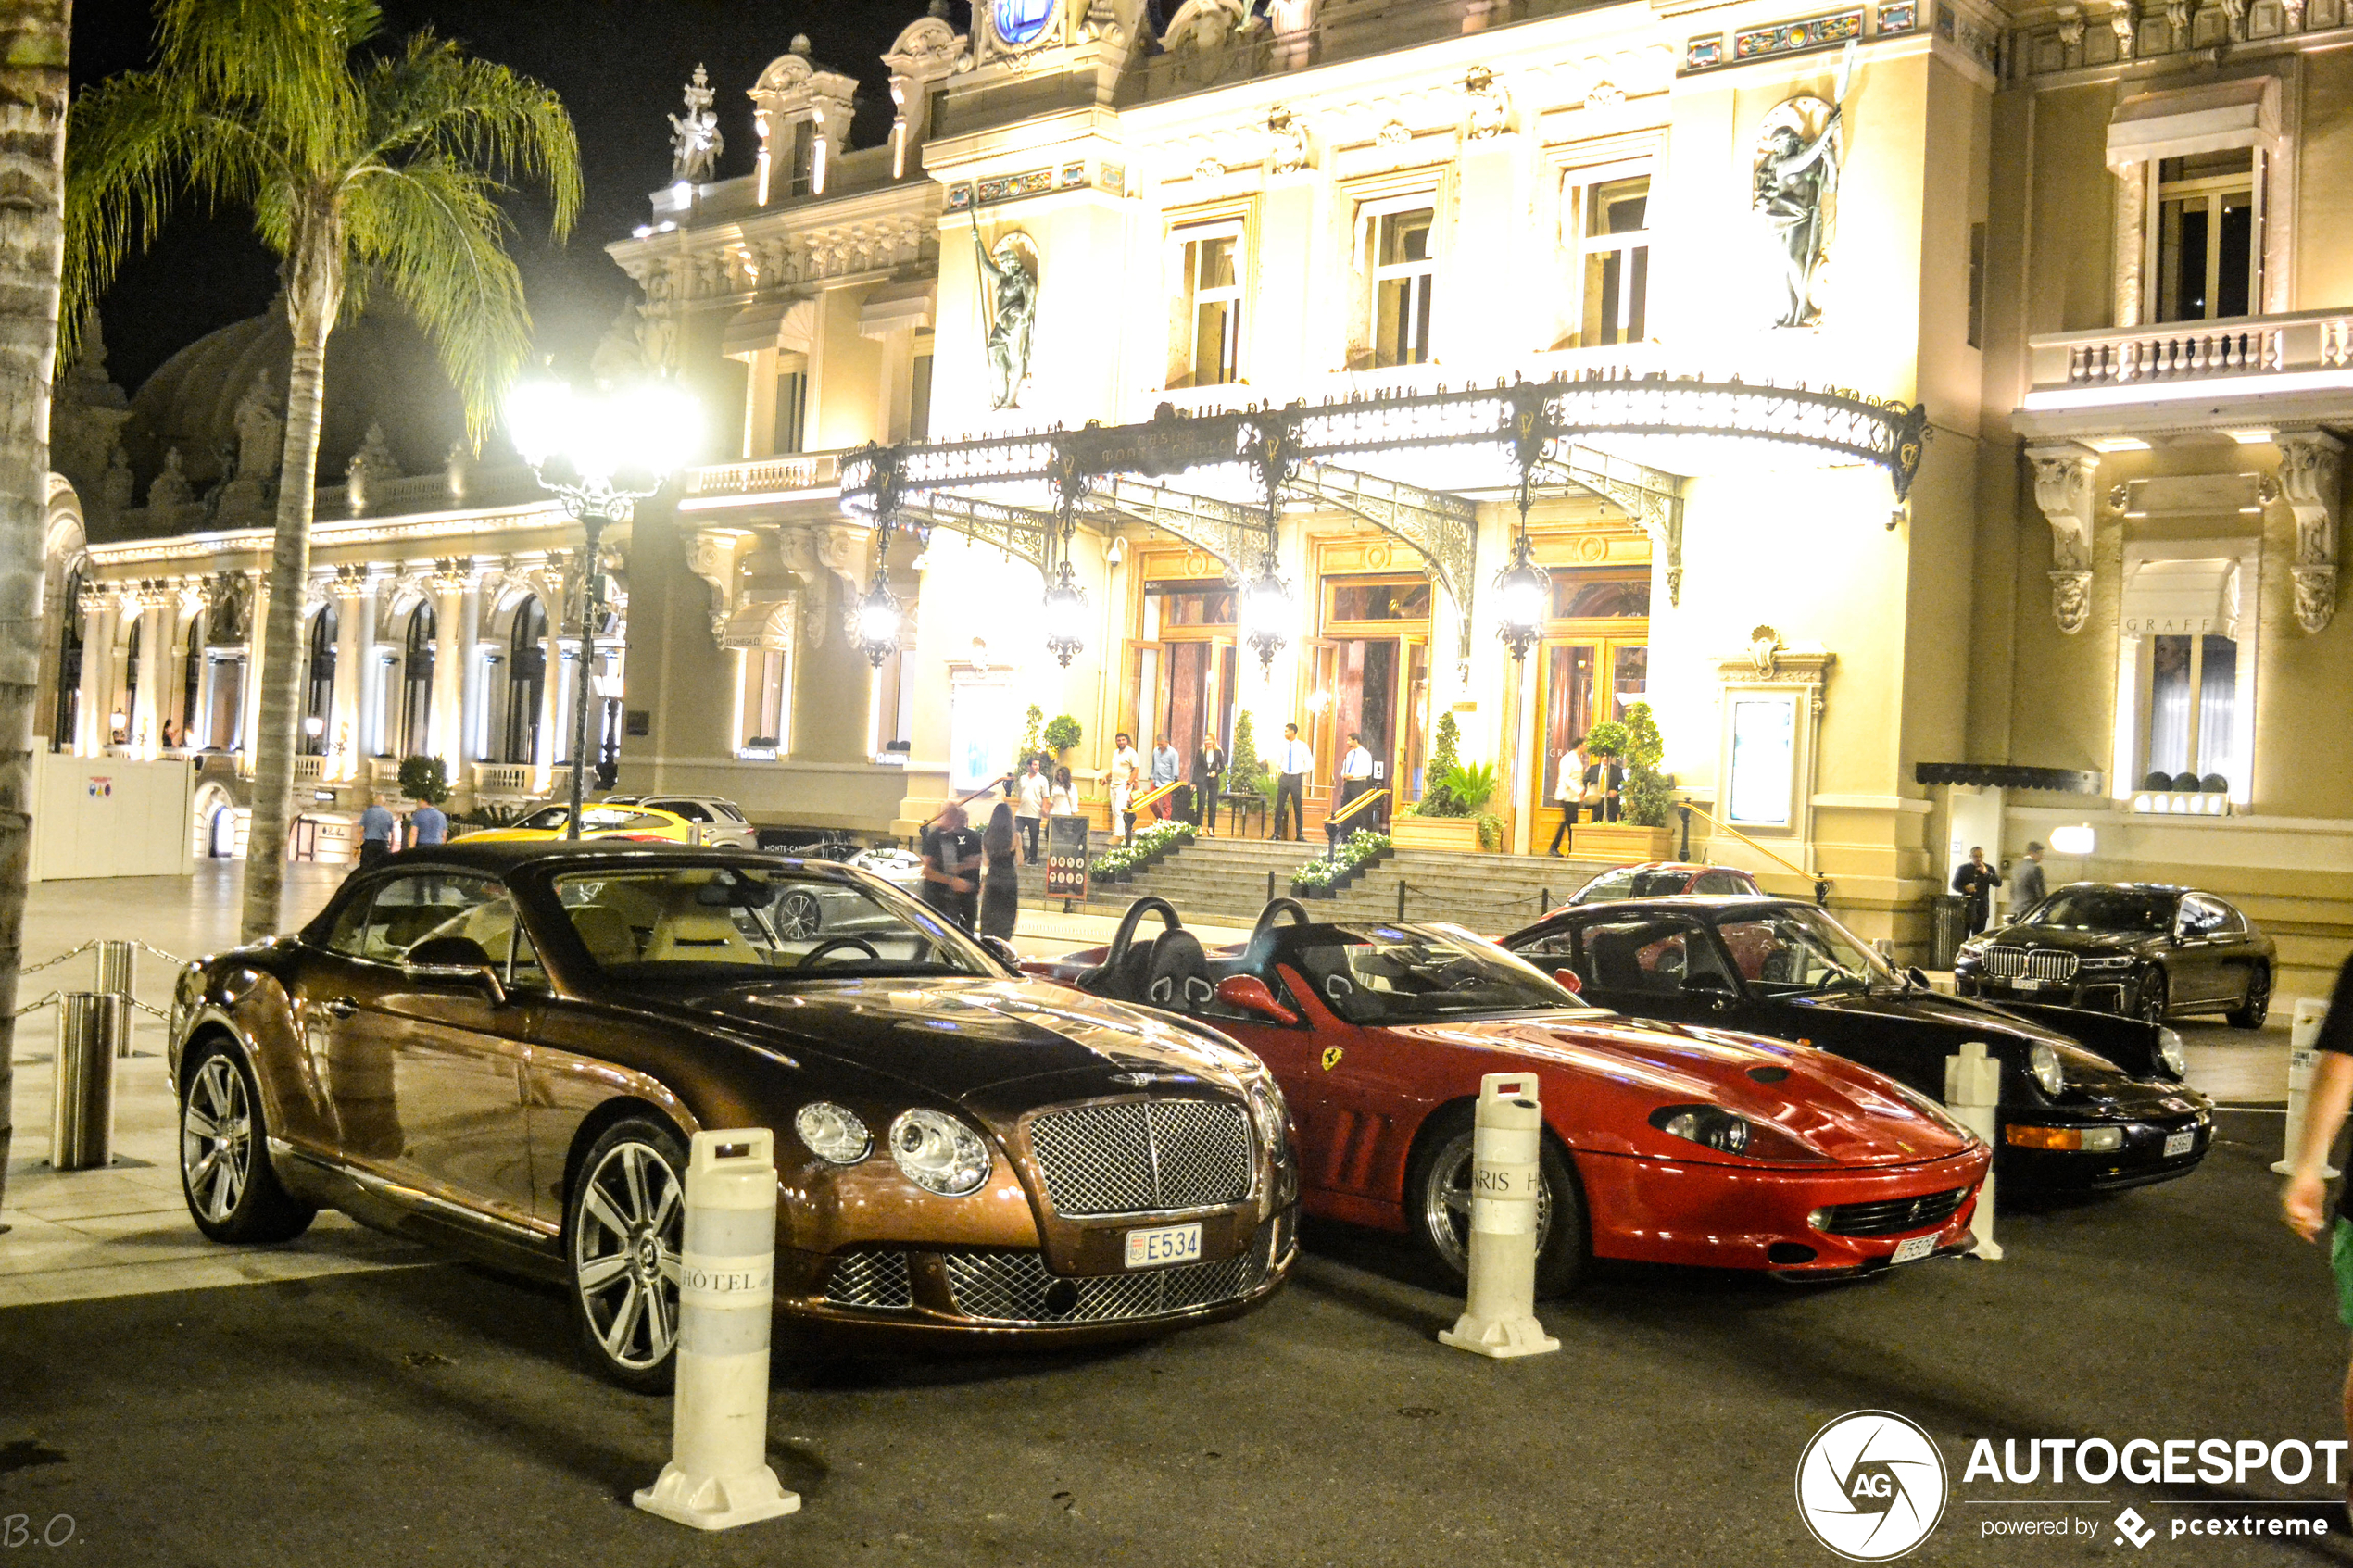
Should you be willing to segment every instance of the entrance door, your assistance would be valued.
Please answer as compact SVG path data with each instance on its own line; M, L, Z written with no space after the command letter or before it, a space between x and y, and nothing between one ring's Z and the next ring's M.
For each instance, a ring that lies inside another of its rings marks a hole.
M1399 731L1399 707L1407 649L1403 638L1338 638L1327 642L1319 659L1328 670L1319 672L1319 690L1332 695L1329 721L1316 737L1320 777L1327 783L1337 780L1350 734L1358 734L1374 761L1375 777L1372 788L1385 787L1396 774ZM1379 808L1371 808L1350 820L1355 826L1369 823Z
M1569 746L1606 720L1622 720L1627 706L1642 698L1647 685L1647 638L1584 638L1549 641L1543 646L1538 702L1541 767L1532 771L1530 809L1533 833L1548 836L1561 818L1559 769Z

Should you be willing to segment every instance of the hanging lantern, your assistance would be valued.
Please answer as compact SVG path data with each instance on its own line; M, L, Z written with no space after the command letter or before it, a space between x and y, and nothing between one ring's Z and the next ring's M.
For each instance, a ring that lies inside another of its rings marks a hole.
M1070 562L1063 560L1055 583L1044 592L1042 606L1046 646L1066 669L1075 656L1085 648L1086 592L1076 583Z
M871 588L858 605L853 617L853 640L875 669L897 652L902 621L900 607L877 572Z
M1289 632L1296 614L1290 585L1275 573L1271 553L1259 575L1242 586L1238 608L1238 622L1247 643L1261 659L1263 671L1271 672L1272 659L1289 642Z
M1523 660L1529 648L1540 640L1551 611L1552 585L1549 573L1534 560L1529 538L1523 531L1516 537L1512 560L1496 577L1493 584L1498 601L1499 633L1516 661Z

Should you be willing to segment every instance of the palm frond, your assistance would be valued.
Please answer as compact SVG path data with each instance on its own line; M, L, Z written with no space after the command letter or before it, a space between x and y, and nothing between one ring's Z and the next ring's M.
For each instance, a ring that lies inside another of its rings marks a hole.
M360 78L369 118L359 168L374 160L396 165L412 158L438 157L484 172L505 184L526 181L545 183L551 198L555 238L566 236L581 204L582 188L576 132L554 92L502 65L469 56L458 45L424 31L409 36L400 56L375 61Z
M350 158L354 131L364 119L349 56L381 31L382 18L374 0L157 0L158 69L210 100L236 107L283 147L292 167L321 175Z

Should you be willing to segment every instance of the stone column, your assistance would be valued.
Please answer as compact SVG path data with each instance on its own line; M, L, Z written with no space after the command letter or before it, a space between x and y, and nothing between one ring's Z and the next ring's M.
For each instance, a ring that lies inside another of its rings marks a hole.
M156 596L144 594L135 600L135 612L141 619L141 644L138 661L135 705L129 716L129 739L134 755L152 759L160 747L160 724L170 709L161 700L170 638L170 615L165 602Z
M262 684L260 674L265 647L270 593L267 568L247 572L249 613L247 650L245 662L235 747L244 759L240 771L250 772L258 728Z
M438 563L432 583L435 607L435 646L433 693L429 727L431 754L443 759L448 779L455 784L464 764L464 654L467 596L477 580L470 560L450 560Z
M115 600L86 589L79 611L83 617L83 646L80 677L76 734L71 739L74 755L85 757L102 756L107 738L107 707L112 686L112 641L115 621Z
M331 782L365 778L369 771L361 758L366 746L366 693L372 673L366 668L366 656L372 640L372 627L367 624L374 608L364 575L339 574L328 586L337 615L335 676L325 744L323 777Z
M2113 169L2116 181L2114 283L2113 315L2115 326L2120 329L2137 327L2142 320L2145 285L2145 229L2148 200L2148 164L2136 161Z
M481 627L486 617L484 585L479 579L464 597L459 645L461 659L459 715L449 782L453 787L471 775L464 771L488 751L482 727L487 694L483 677Z

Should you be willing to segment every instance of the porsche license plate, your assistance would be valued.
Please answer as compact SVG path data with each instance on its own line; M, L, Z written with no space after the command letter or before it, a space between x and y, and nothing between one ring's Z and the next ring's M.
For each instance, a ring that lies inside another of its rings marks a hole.
M2195 1147L2196 1135L2195 1130L2186 1130L2170 1135L2166 1137L2163 1148L2163 1157L2169 1159L2189 1154Z
M1151 1268L1199 1261L1202 1255L1202 1225L1199 1223L1130 1231L1126 1235L1126 1266L1129 1269Z
M1899 1243L1891 1260L1894 1264L1901 1264L1927 1258L1934 1252L1937 1237L1933 1235L1908 1238Z

